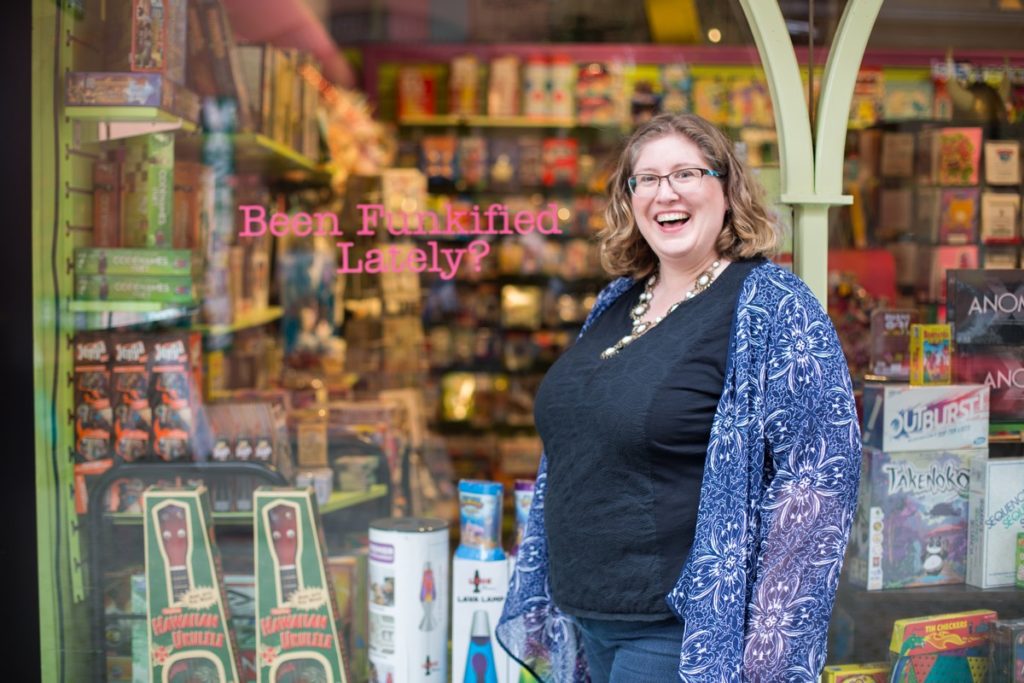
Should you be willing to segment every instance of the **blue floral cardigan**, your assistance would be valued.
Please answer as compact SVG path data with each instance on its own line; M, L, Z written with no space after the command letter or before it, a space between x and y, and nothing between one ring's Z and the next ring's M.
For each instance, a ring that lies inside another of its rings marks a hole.
M824 663L826 633L856 503L861 445L849 371L831 321L807 286L792 273L767 262L753 269L743 283L734 320L723 393L713 422L701 491L695 541L676 585L666 599L673 612L686 623L679 664L680 680L692 682L752 681L761 683L816 681ZM546 457L542 455L532 506L496 635L502 646L548 683L588 682L589 676L576 626L552 603L548 581L548 556L543 514L546 486ZM634 283L630 278L618 278L601 291L582 332Z

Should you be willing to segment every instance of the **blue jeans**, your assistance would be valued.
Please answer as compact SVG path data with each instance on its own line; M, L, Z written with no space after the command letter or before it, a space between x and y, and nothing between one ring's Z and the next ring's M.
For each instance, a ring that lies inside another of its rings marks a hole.
M591 676L592 683L660 683L678 680L678 669L684 628L682 623L674 617L656 621L622 621L572 617L581 633L585 653Z

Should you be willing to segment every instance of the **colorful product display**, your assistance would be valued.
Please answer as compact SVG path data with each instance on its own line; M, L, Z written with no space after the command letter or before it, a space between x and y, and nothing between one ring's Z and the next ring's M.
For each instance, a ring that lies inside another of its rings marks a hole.
M448 567L449 559L448 524L444 520L425 518L391 518L372 521L369 532L369 683L405 683L423 680L446 680L448 675Z
M890 453L864 448L858 510L852 534L849 574L854 583L872 590L964 583L967 555L968 496L972 460L987 458L986 449Z
M464 480L459 483L460 522L461 526L460 543L456 551L456 557L484 561L504 560L505 556L501 546L502 484L495 482L476 480Z
M1017 536L1024 528L1024 458L978 460L972 462L969 508L967 583L982 588L1014 586L1016 575L1015 556Z
M964 612L898 620L894 623L890 649L892 671L890 679L891 683L944 683L954 681L961 683L985 683L988 669L989 644L997 614L991 610L975 610Z
M223 590L217 546L214 542L209 501L204 486L184 489L167 489L151 488L144 493L144 523L147 596L147 617L150 660L148 664L152 681L207 680L229 683L239 683L240 679L234 635L228 624L229 614Z
M75 253L75 275L130 275L181 276L190 277L192 273L192 252L186 249L165 249L92 248L88 249L77 249Z
M260 488L254 494L254 542L257 589L257 643L259 683L276 683L311 680L327 683L346 683L347 675L338 629L338 614L332 584L328 579L315 501L310 490Z
M988 445L989 391L987 385L958 385L918 387L899 385L866 384L863 396L864 417L862 436L864 445L887 452L983 448Z

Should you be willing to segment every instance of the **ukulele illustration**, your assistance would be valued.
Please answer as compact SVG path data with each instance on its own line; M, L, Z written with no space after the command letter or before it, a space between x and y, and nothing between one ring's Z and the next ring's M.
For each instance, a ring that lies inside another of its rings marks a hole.
M270 549L277 567L277 583L279 603L287 603L301 587L296 562L301 546L301 538L298 523L298 506L287 502L280 502L266 509L266 526L270 539Z
M185 505L171 501L155 509L159 540L166 564L168 576L168 585L171 604L179 602L192 586L190 571L190 559L192 547L189 529L189 510Z

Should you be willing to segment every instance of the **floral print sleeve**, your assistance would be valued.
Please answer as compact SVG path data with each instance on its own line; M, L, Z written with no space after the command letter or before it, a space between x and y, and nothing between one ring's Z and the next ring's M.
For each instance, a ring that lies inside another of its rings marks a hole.
M759 547L747 613L743 664L746 681L816 681L824 663L826 633L856 503L861 449L859 429L848 368L831 320L804 284L794 276L781 270L768 284L778 295L773 328L765 355L764 402L770 413L765 428L765 489L757 507Z

